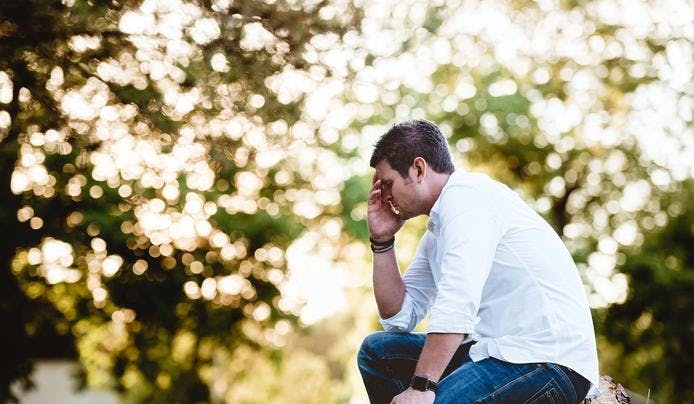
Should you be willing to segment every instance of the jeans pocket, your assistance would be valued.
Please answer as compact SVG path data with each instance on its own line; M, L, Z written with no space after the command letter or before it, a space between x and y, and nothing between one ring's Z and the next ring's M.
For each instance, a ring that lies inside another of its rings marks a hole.
M560 404L568 402L563 395L561 388L555 380L551 380L537 392L529 399L525 401L525 404Z

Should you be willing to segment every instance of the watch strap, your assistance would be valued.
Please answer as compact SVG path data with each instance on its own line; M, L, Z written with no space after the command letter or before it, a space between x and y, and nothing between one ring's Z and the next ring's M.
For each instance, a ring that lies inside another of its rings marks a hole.
M435 394L438 388L437 383L425 377L414 375L411 380L410 387L415 390L422 391L433 391Z

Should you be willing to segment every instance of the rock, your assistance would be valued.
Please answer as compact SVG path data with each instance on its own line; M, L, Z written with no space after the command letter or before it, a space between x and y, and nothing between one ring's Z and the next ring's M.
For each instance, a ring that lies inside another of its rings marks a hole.
M600 377L599 385L600 393L597 397L586 399L581 403L585 404L628 404L632 403L631 398L621 384L616 383L612 377L605 375Z

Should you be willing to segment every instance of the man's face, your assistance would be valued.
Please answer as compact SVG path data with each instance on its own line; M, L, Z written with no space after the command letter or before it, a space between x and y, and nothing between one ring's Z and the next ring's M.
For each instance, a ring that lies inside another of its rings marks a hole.
M408 178L403 178L399 172L393 169L386 160L383 160L376 165L376 177L381 180L381 202L390 209L390 203L398 213L397 215L402 219L406 220L419 215L417 206L419 205L416 184L412 177L414 169L411 166Z

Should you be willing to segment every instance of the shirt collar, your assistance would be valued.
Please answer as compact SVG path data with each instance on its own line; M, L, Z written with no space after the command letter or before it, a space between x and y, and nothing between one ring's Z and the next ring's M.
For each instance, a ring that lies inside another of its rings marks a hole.
M440 228L440 221L441 197L446 189L456 183L459 179L459 177L464 174L459 171L454 171L449 177L446 183L442 189L430 212L429 217L427 224L427 229L434 234L437 235Z

